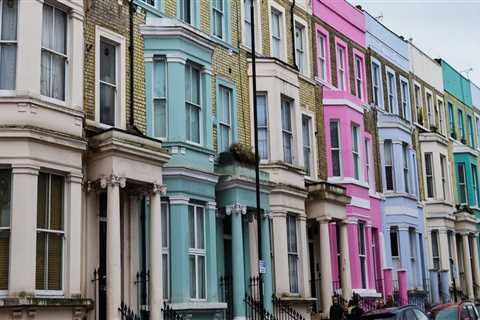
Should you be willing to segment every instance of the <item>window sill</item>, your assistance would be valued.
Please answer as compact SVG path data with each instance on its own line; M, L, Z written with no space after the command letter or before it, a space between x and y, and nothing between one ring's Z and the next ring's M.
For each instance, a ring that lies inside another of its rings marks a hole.
M62 298L64 297L52 298L29 297L21 298L15 297L13 298L5 297L0 299L0 309L16 309L16 310L24 308L27 309L31 309L32 307L45 308L57 307L70 308L76 308L74 309L82 308L85 310L92 310L94 306L94 302L90 299L80 298Z

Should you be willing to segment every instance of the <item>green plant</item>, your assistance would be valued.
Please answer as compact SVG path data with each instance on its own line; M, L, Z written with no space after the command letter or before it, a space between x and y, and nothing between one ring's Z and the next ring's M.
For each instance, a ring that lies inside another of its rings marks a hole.
M241 163L251 165L255 165L256 163L255 153L252 150L251 146L239 143L236 143L231 145L229 150L237 161Z

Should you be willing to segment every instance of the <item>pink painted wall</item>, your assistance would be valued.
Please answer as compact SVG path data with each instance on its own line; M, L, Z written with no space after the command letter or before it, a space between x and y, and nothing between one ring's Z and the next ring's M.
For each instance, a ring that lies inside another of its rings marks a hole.
M364 16L363 12L351 5L347 1L341 0L313 0L313 14L363 47L365 46L365 30L366 32Z

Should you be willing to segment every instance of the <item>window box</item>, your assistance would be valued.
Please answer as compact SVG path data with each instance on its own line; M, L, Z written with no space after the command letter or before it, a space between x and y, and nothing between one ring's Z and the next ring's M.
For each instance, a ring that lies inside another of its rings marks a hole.
M219 158L219 164L230 164L234 162L238 162L241 164L248 166L255 166L256 162L255 155L252 151L250 146L238 143L230 145L229 151L220 153Z

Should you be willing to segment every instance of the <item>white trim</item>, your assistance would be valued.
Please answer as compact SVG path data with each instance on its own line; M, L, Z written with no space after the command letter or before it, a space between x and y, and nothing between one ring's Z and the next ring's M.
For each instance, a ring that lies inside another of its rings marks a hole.
M424 89L425 93L425 101L426 105L425 105L427 113L427 122L426 124L424 120L424 125L426 125L427 129L430 130L431 125L435 125L436 120L435 117L435 105L434 96L432 91L426 88ZM431 111L433 123L430 123L429 110L428 100L427 98L430 94L432 104L431 107Z
M400 96L402 105L401 106L404 119L410 123L412 122L412 117L411 100L410 85L409 80L405 77L401 75L399 76L400 84ZM406 97L403 97L402 84L402 82L406 84ZM403 108L403 103L404 99L407 105L406 108L408 110L406 110L408 114L405 114Z
M331 99L323 99L323 103L324 105L335 106L339 106L344 107L342 106L347 106L362 114L364 113L364 109L363 106L359 106L347 99L338 99L335 98Z
M256 43L260 44L255 47L257 53L262 54L263 52L263 46L261 45L262 41L262 23L260 5L260 0L251 0L253 5L258 9L254 11L255 15L254 19L255 27L255 37ZM251 51L251 48L246 44L246 40L244 27L245 13L245 6L244 4L245 0L241 0L240 10L241 32L241 45Z
M374 77L373 70L373 66L375 63L378 67L379 86L378 84L379 91L379 98L378 96L379 102L378 107L385 109L384 93L383 88L382 66L381 62L375 58L371 56L371 70L372 80L371 78L372 84L372 98L373 96L373 87L374 80L373 75Z
M385 206L384 211L386 216L387 215L405 215L417 218L419 218L418 211L418 209L413 209L409 207L393 206Z
M100 123L100 41L102 37L115 43L117 48L116 53L116 62L117 66L116 75L118 79L117 90L117 99L115 107L115 126L124 129L126 128L126 51L126 42L124 37L118 34L97 25L95 31L95 121L103 127L111 127Z
M351 206L355 206L360 208L369 209L371 208L369 199L363 199L358 197L352 196L351 195L351 200L350 204Z
M394 114L399 114L398 98L397 85L397 79L395 71L391 68L387 66L385 68L386 83L387 89L387 98L389 109L389 113ZM389 74L393 75L393 83L394 85L392 94L393 96L394 106L390 105L390 93Z
M272 23L271 19L272 15L272 8L277 11L281 14L280 18L281 20L279 24L281 38L280 39L281 43L280 44L280 50L281 50L279 58L284 61L288 60L287 59L287 47L286 34L287 30L286 23L286 17L285 8L278 4L273 0L268 0L268 8L269 30L270 54L272 57L272 47L271 43L272 33Z
M304 69L303 73L299 68L299 72L304 75L308 77L310 77L311 73L310 66L310 41L308 40L311 40L310 33L310 26L305 20L300 17L296 15L294 15L294 24L297 23L303 26L304 36L303 40L304 50ZM294 43L295 45L295 39L293 39ZM295 49L296 51L296 46Z

